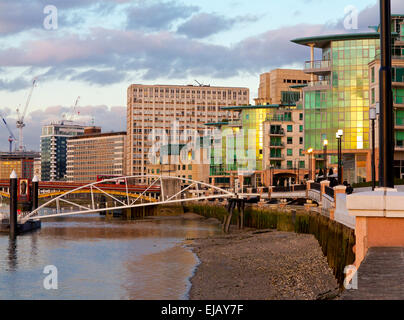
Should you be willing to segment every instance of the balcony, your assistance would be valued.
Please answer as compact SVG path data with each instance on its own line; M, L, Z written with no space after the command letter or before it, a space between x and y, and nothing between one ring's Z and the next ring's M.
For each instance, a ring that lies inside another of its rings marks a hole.
M392 83L393 87L404 87L404 76L399 76L397 75L392 78Z
M281 115L269 115L266 117L266 121L275 122L292 122L292 120L291 116L286 116L283 114Z
M283 129L282 128L278 130L273 130L271 129L269 133L270 136L285 136L285 133Z
M275 148L273 149L280 148L284 148L285 146L286 145L282 142L270 142L270 148Z
M318 80L320 81L315 81L308 83L308 86L304 89L307 90L325 90L330 89L330 81L328 80Z
M240 120L233 120L228 122L228 126L233 127L242 127L242 121Z
M271 159L269 160L285 160L285 157L283 155L279 154L271 154L269 158Z
M331 64L330 60L318 60L314 61L307 61L305 62L304 71L305 73L309 73L322 74L331 72Z

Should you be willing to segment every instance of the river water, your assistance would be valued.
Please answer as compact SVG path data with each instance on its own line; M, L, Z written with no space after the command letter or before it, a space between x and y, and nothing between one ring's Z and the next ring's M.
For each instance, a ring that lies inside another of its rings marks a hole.
M0 299L187 299L190 286L189 279L192 275L198 262L197 257L184 244L184 239L208 236L220 233L220 227L199 221L170 219L159 220L127 221L117 219L109 220L96 214L70 217L56 218L42 222L42 228L38 231L20 236L15 240L10 239L8 235L0 234ZM44 281L48 274L44 274L44 268L49 265L56 266L58 289L45 290Z

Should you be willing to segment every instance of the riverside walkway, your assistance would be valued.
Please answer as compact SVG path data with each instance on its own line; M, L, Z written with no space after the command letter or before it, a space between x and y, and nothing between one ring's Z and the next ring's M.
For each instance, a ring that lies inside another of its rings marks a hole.
M341 296L342 300L404 300L404 247L371 247L365 258L361 264L357 272L358 276L357 285L357 289L345 290Z

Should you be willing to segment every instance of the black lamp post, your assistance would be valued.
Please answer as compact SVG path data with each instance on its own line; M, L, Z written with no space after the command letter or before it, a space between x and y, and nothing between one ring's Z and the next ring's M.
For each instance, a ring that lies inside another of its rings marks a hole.
M313 180L312 177L312 158L313 148L309 148L307 152L309 156L309 180Z
M372 191L375 190L376 184L376 179L375 160L375 128L376 112L376 108L370 108L369 111L369 119L371 120L372 126L372 157L371 161L372 171Z
M381 65L379 78L380 102L379 129L379 187L394 188L394 141L393 108L392 85L392 55L391 48L392 44L391 33L391 0L380 0L380 37L381 59Z
M341 129L337 131L336 136L338 143L338 184L341 185L342 185L342 143L343 129L342 131Z
M324 140L323 145L324 146L323 151L324 155L323 153L324 161L324 179L327 180L327 152L328 140Z

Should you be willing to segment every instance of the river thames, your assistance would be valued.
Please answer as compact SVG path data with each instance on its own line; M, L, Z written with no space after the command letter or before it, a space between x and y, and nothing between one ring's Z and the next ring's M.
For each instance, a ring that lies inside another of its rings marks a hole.
M214 235L221 232L220 227L195 220L159 219L125 221L117 218L109 220L97 214L43 220L41 230L20 236L15 240L10 239L8 235L0 235L0 299L187 299L190 286L189 280L198 264L198 259L192 251L184 245L186 239ZM45 290L43 283L45 278L44 268L49 265L56 266L58 275L58 289ZM5 206L2 211L8 210Z

